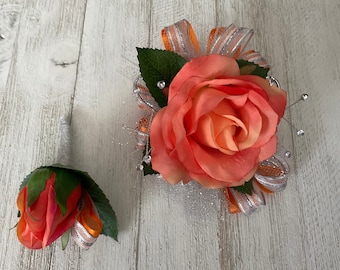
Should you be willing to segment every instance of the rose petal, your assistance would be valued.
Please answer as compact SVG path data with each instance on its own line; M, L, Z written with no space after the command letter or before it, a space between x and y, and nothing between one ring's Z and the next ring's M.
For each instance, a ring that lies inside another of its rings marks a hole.
M82 194L82 189L80 185L78 185L72 192L69 197L67 201L67 206L68 212L64 215L63 216L59 207L58 207L55 213L52 225L46 245L47 246L50 244L62 235L74 225L76 219L79 212L78 208L78 204Z
M205 56L191 59L191 61L185 64L180 71L173 80L170 85L169 92L169 102L176 95L181 88L186 89L190 89L193 87L182 87L189 78L203 78L199 80L201 81L204 77L204 81L207 78L216 78L222 76L236 76L240 74L239 68L237 62L232 58L227 56L215 55L209 55ZM197 85L197 82L192 85L194 86ZM184 93L185 96L188 93Z
M263 161L269 158L275 154L277 150L277 138L275 134L265 145L260 148L260 153L258 158L259 162Z
M21 217L17 225L17 235L18 239L22 244L28 248L33 249L38 249L42 248L42 242L34 236L32 232L29 227L25 221L26 220L22 217Z
M248 175L250 171L254 170L257 166L257 161L260 150L258 149L247 149L243 151L238 152L231 156L220 152L216 150L211 149L198 145L196 142L192 141L191 142L192 147L195 154L195 158L203 170L212 178L225 183L224 186L235 186L239 183L243 183L245 181L250 179L243 180ZM200 179L193 178L198 181Z
M272 107L279 117L279 119L283 117L285 110L287 98L286 92L283 90L279 88L274 86L270 86L269 82L266 80L258 76L248 75L244 75L246 76L243 76L245 81L246 80L252 82L256 84L266 91L267 95L268 95L269 103Z
M227 154L233 155L235 151L238 151L238 148L233 138L236 129L235 126L235 122L231 120L227 119L222 119L223 123L223 126L216 125L216 119L220 116L215 116L212 112L211 114L202 116L199 121L196 132L191 136L197 142L201 144L212 148L217 149ZM214 130L215 127L219 129Z
M39 196L37 200L33 203L31 207L28 208L25 214L25 219L28 225L35 237L42 241L43 241L46 225L46 213L48 201L49 192L51 185L52 187L54 182L55 176L54 172L46 183L46 185L45 190L42 191Z
M27 186L26 186L21 189L21 190L18 196L17 201L17 205L20 212L20 218L16 230L18 239L22 244L28 248L34 249L41 248L41 241L39 241L35 238L25 220L25 203L27 199Z
M46 212L46 225L43 238L42 245L43 248L47 246L48 241L49 241L54 219L58 206L56 202L56 198L55 191L52 185L51 184L48 188L48 196L47 205L45 205L47 211Z
M168 144L164 141L167 135L162 133L162 128L166 126L163 125L163 117L165 113L165 110L160 110L152 122L150 132L150 143L152 150L152 168L156 171L161 172L162 176L170 183L175 184L182 180L188 181L188 174L183 166L176 158L176 153L172 149L167 147ZM171 159L170 155L173 157Z
M238 111L242 122L245 127L242 130L236 137L236 139L240 151L246 149L250 147L254 147L254 145L259 139L262 127L262 122L263 120L259 111L254 105L254 104L248 101L245 106L239 109Z
M22 217L24 212L25 212L25 202L27 198L27 192L28 188L29 187L25 186L20 190L17 200L17 206L21 214L21 218Z
M262 125L260 134L257 141L256 142L252 147L260 147L264 144L267 143L276 131L277 130L278 116L271 106L270 105L270 104L254 91L250 91L249 94L249 100L258 108L258 112L260 112L261 113Z

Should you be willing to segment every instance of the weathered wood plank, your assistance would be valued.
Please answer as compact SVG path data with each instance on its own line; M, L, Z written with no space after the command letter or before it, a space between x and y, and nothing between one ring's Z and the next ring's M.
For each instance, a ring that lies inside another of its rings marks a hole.
M340 56L338 52L340 21L340 8L336 0L288 2L284 1L207 1L149 1L145 0L113 1L105 0L39 1L1 0L0 5L0 34L5 33L0 43L0 191L2 198L0 205L0 269L275 269L336 269L339 264L340 238L339 234L340 214L337 198L339 191L338 179L340 156L338 115L339 111ZM286 116L296 127L305 129L305 137L297 137L284 121L280 128L280 136L284 147L292 151L291 167L292 171L287 189L282 193L266 196L267 205L250 217L227 214L225 199L219 191L204 190L196 184L172 186L161 180L151 176L143 178L135 169L141 154L134 151L134 133L122 128L123 124L134 129L140 112L135 104L132 88L133 81L139 73L135 47L147 47L162 48L160 33L162 28L184 18L190 21L204 47L210 29L217 26L226 26L233 22L239 25L254 28L255 34L251 45L264 54L272 65L271 72L288 92L290 103L298 99L302 93L309 93L310 99L291 108ZM21 246L16 237L15 230L9 230L17 222L15 201L20 183L24 176L37 166L53 163L57 156L59 116L72 114L74 165L80 169L87 170L104 190L116 211L119 223L119 243L102 236L89 251L80 250L72 241L64 252L59 241L44 250L31 251Z
M19 2L12 3L12 1L8 1L1 3L0 8L0 84L0 93L4 93L7 82L9 77L9 73L12 60L13 51L15 51L15 46L18 29L19 22L23 5Z
M303 244L302 238L304 227L300 219L301 213L300 208L295 206L299 204L298 192L295 181L295 175L291 174L286 192L272 195L266 195L267 206L248 218L244 216L230 216L221 222L221 235L227 244L222 248L223 254L220 268L233 269L295 269L296 265L301 265L304 259ZM276 14L275 10L283 10L279 2L275 1L269 5L262 1L253 2L249 5L238 1L232 1L221 5L217 16L222 25L227 25L234 22L240 26L253 28L255 33L249 47L260 51L268 60L271 65L271 74L279 80L283 88L288 90L289 99L291 94L288 83L288 77L285 60L287 56L284 49L285 43L281 42L289 35L284 27L277 27L284 24L284 16L267 16L268 12ZM280 128L280 141L283 147L292 151L292 131L284 120ZM289 119L290 114L285 116Z
M288 56L288 66L294 66L294 70L290 71L290 79L291 87L311 94L308 102L292 108L292 118L297 124L302 125L306 131L306 135L304 139L295 138L296 158L296 182L300 200L300 207L304 224L303 239L303 246L305 254L305 264L307 269L337 269L340 262L339 254L340 250L340 236L338 232L340 227L340 208L337 202L337 194L339 194L339 178L340 146L338 138L340 133L338 121L340 96L339 92L340 74L340 56L338 52L338 46L340 39L339 30L340 22L339 18L340 8L338 3L331 1L323 3L316 1L302 1L299 5L295 5L290 8L290 18L288 26L291 30L292 38L286 41L286 47L290 48ZM308 4L310 8L306 10L304 6Z
M142 186L139 258L138 264L140 269L219 269L219 260L218 218L220 207L218 191L205 190L195 184L184 186L179 185L171 186L163 180L151 176L144 178ZM182 19L189 20L195 30L203 48L205 47L210 29L215 26L215 14L216 10L213 2L207 1L155 1L152 6L150 34L151 38L150 47L163 49L161 38L161 29Z
M103 0L103 1L92 0L87 2L87 7L75 95L72 122L74 129L74 139L75 160L77 167L88 170L98 183L105 191L116 212L119 225L119 243L102 236L89 251L81 254L80 264L82 269L137 269L136 260L139 252L140 190L141 180L137 173L136 167L139 161L134 151L135 134L123 129L122 124L135 129L139 111L133 95L132 84L137 75L136 46L147 46L149 38L149 17L150 7L148 1L131 1L127 2Z
M287 91L291 103L297 100L303 92L309 93L310 99L291 108L291 120L296 127L305 129L306 135L303 139L294 135L295 130L292 130L294 143L292 163L292 172L288 186L284 193L270 196L267 208L246 220L242 216L229 218L233 221L220 233L230 245L225 251L222 264L226 269L333 269L338 265L339 241L338 234L334 234L339 228L339 215L333 212L340 208L330 202L339 191L335 175L338 170L335 165L339 160L339 150L333 136L340 133L337 126L332 124L330 108L336 114L335 104L340 100L335 86L339 81L339 54L335 57L323 52L327 48L333 48L340 38L337 31L339 7L334 3L329 2L322 4L316 1L300 1L299 4L276 1L267 2L256 1L249 5L236 0L222 4L218 17L222 23L224 19L223 15L228 14L238 23L255 29L254 45L267 57L272 66L272 74L279 79L282 85ZM283 123L284 147L291 144L288 125ZM231 226L233 231L237 231L237 236L230 232ZM333 104L333 106L326 108L326 104ZM324 145L316 146L317 142Z
M15 203L19 185L24 177L32 170L38 166L51 164L56 161L59 136L59 117L70 112L72 96L74 91L81 35L83 24L85 6L83 1L72 1L56 2L48 1L34 1L24 2L19 14L13 24L18 30L11 38L13 49L11 56L5 64L4 73L1 73L1 112L0 116L1 130L1 153L0 157L1 171L1 191L2 196L1 211L2 215L1 224L2 231L1 238L1 269L55 269L78 268L79 261L73 259L78 249L74 251L74 246L69 248L74 252L64 253L58 252L60 242L42 251L30 251L21 246L16 237L15 230L9 231L17 221L17 209ZM71 65L61 65L64 61Z

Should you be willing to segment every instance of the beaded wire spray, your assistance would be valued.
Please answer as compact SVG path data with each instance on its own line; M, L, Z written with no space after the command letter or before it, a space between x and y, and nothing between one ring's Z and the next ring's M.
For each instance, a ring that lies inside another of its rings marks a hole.
M266 160L261 162L255 175L251 194L242 193L233 188L226 187L222 190L227 201L230 213L236 213L241 212L246 215L250 215L260 206L265 204L264 193L271 193L281 191L285 189L287 184L289 169L286 159L291 157L291 151L284 149L284 154L278 153ZM243 52L238 50L241 46L245 47L252 35L253 31L252 29L237 27L233 24L227 28L213 29L209 40L207 53L216 54L223 54L235 57L236 54L241 55L244 60L255 63L261 67L269 67L268 63L259 53L252 50L247 52ZM136 97L137 105L145 112L145 116L141 118L136 129L124 127L134 131L136 135L136 149L140 150L144 152L141 162L138 164L137 169L143 171L145 166L151 163L151 149L149 143L150 126L155 115L160 108L150 93L145 83L141 77L138 77L134 83L133 90ZM170 48L175 52L181 55L188 60L197 55L196 48L193 48L188 40L192 40L192 30L190 24L184 20L162 30L162 36L166 49ZM284 121L287 122L291 129L300 137L304 135L304 129L298 129L289 121L283 117ZM164 80L161 80L156 83L158 89L164 93L169 90ZM280 88L279 81L271 76L267 76L267 79L270 84ZM302 94L299 100L286 107L286 110L300 102L308 99L308 94ZM176 43L173 40L177 38L182 39ZM163 178L158 173L157 178Z

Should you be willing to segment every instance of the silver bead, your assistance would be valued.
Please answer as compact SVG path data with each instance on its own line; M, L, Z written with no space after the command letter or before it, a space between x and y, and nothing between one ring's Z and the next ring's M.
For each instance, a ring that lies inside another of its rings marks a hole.
M304 136L305 132L304 134L304 130L301 129L296 132L297 136L298 136L301 137L299 136Z
M308 94L302 94L301 96L301 100L305 101L306 100L308 99Z
M163 89L165 88L166 84L164 80L160 81L157 82L157 87L162 90Z
M291 156L291 152L287 150L285 153L285 157L290 158Z

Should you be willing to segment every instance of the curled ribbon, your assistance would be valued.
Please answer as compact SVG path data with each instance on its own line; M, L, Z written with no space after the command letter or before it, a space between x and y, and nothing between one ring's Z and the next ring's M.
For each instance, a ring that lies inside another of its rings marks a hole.
M228 27L213 28L209 35L208 42L205 54L216 54L227 55L236 59L242 59L257 64L261 67L265 68L269 68L267 61L262 57L260 53L253 50L246 51L246 47L253 35L254 31L252 29L241 27L232 24ZM182 20L172 25L167 27L162 30L162 38L164 46L166 50L173 51L185 58L187 60L196 57L201 56L202 54L198 40L190 23L186 20Z
M252 194L243 194L239 192L234 189L229 187L224 189L224 195L228 203L229 213L235 213L242 212L246 215L250 215L252 213L260 206L265 204L265 200L262 192L269 193L277 192L282 191L286 188L288 177L289 169L288 165L284 160L284 159L277 155L275 155L270 158L260 163L257 171L254 176Z
M71 233L72 237L77 244L84 249L88 249L96 240L101 232L103 226L101 221L97 214L96 210L90 197L86 192L84 195L84 206L81 211L72 229Z

